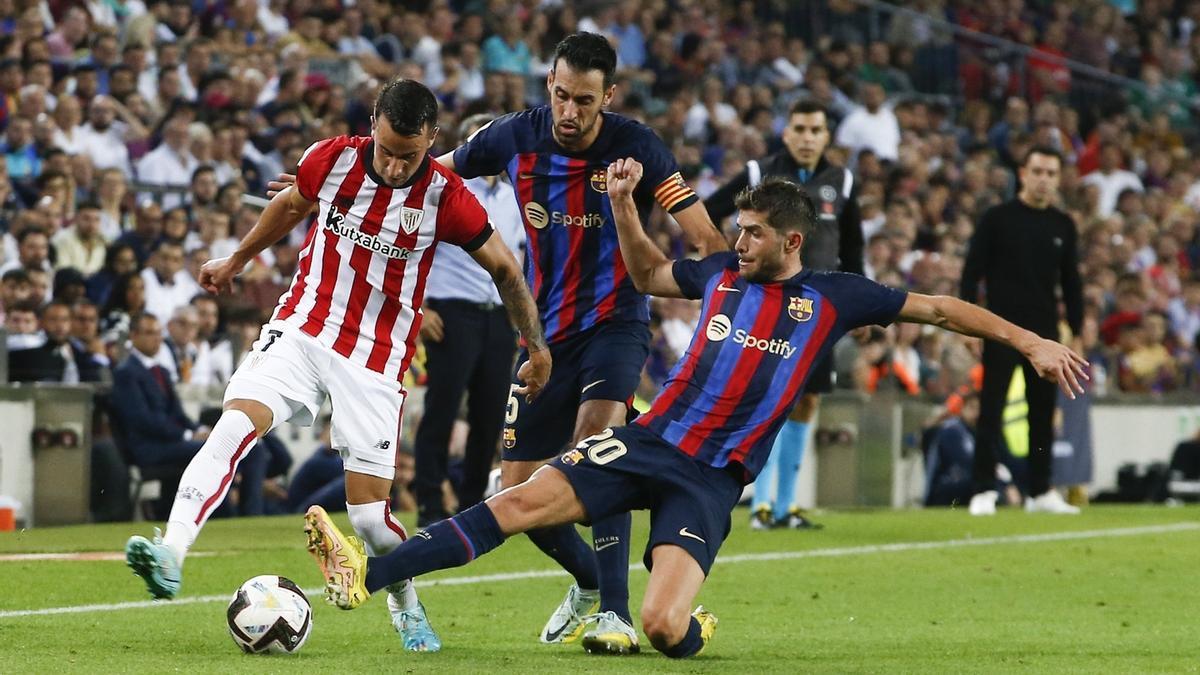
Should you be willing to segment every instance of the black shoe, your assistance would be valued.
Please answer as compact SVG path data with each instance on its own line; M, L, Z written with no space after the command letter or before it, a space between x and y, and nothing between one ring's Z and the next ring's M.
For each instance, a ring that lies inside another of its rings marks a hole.
M803 530L816 530L823 529L824 525L813 522L804 516L802 510L798 508L791 509L786 517L779 520L776 524L777 527L783 528Z

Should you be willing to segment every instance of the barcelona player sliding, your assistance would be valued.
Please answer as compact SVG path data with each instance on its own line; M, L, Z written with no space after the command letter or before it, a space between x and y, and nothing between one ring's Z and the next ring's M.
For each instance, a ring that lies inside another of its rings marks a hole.
M644 171L638 161L623 158L609 165L606 180L623 257L638 290L659 296L703 299L702 318L689 347L647 413L627 426L592 435L518 486L420 532L385 556L368 558L356 538L343 536L319 508L306 514L306 536L326 578L329 599L340 608L353 609L395 581L467 563L499 546L507 537L536 528L596 520L633 509L651 510L651 531L644 559L651 575L641 609L642 628L654 647L670 657L688 657L703 650L715 630L716 618L702 607L689 611L730 528L730 514L745 484L753 480L812 368L843 334L858 327L902 321L926 323L1005 344L1020 351L1044 378L1055 381L1068 396L1080 391L1086 362L1068 348L1020 328L983 309L952 297L924 295L888 288L857 275L801 269L800 251L816 220L813 205L801 186L775 178L743 191L737 198L739 234L734 252L717 253L702 260L668 260L643 232L632 195Z

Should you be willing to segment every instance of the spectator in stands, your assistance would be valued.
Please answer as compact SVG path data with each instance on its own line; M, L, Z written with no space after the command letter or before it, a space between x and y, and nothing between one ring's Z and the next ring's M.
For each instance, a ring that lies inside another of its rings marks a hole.
M1104 142L1100 149L1100 165L1098 169L1083 176L1082 181L1083 185L1094 185L1100 190L1096 211L1102 217L1108 217L1116 211L1119 197L1125 190L1134 190L1141 193L1144 189L1141 180L1137 175L1131 171L1121 168L1123 161L1123 152L1118 142Z
M43 339L42 343L35 347L10 351L8 363L10 380L16 382L51 382L67 384L100 381L101 366L88 351L70 339L71 319L71 308L66 302L52 301L41 309L39 324Z
M126 144L140 141L149 135L143 123L123 105L109 96L99 95L91 99L88 108L88 121L75 131L80 152L89 156L95 169L117 168L127 177L132 177L129 150Z
M310 457L298 467L289 484L286 505L289 512L302 513L310 506L315 504L320 505L328 511L344 511L346 507L344 470L340 453L331 447L329 416L324 414L318 424L320 444Z
M69 305L73 305L78 302L86 299L86 279L78 270L68 267L64 267L55 272L53 284L52 299L65 302Z
M900 138L900 128L895 114L885 106L886 94L883 87L875 82L864 81L859 84L861 106L855 109L841 121L837 128L836 145L847 148L854 158L862 149L869 149L882 160L895 161L898 157Z
M92 202L84 202L77 207L72 226L60 231L52 240L57 255L56 264L57 269L73 268L89 276L98 272L103 268L108 250L101 232L101 213L99 204Z
M90 300L98 305L106 304L112 287L115 281L119 276L137 272L139 268L137 258L132 246L126 243L114 243L106 252L105 264L102 269L88 278L86 282L87 295Z
M172 316L176 308L188 304L193 296L201 292L199 285L184 267L184 251L181 242L164 239L155 250L146 269L142 270L141 277L145 285L146 311L163 320Z
M107 355L107 348L100 336L99 327L99 308L88 300L84 299L71 306L71 339L78 350L88 353L102 368L102 377L112 364Z
M198 352L197 339L198 322L196 310L190 304L178 306L173 312L167 324L167 336L164 340L162 349L156 356L157 361L166 365L171 372L173 381L181 385L190 385Z
M32 295L32 286L30 282L28 272L21 268L14 268L3 273L0 277L0 321L3 321L3 315L6 310L16 305L30 300Z
M113 411L120 429L121 442L136 465L144 469L150 467L157 469L163 482L159 507L169 506L174 498L179 479L188 462L200 448L210 429L195 424L185 413L168 372L154 357L162 346L162 327L157 318L149 314L138 314L132 318L130 338L132 346L129 356L114 371L114 391L121 393L112 400Z
M119 170L110 168L95 172L97 184L95 200L99 208L101 221L100 229L106 242L111 242L118 238L131 224L131 219L126 209L125 198L128 192L128 185L124 174Z
M38 313L39 303L32 300L25 300L14 304L6 309L5 318L6 345L9 352L36 347L42 343L43 339L38 327Z
M104 341L109 344L123 344L131 332L131 316L145 312L145 282L137 272L131 272L120 275L116 278L101 312L101 328Z
M180 191L170 191L163 194L160 202L164 209L170 209L186 203L186 195L181 191L188 187L195 171L200 167L190 151L191 140L188 131L188 118L181 114L177 114L167 120L163 126L161 143L137 162L137 174L139 181L145 184L169 188L175 188ZM149 193L139 196L139 199L147 199L152 197Z
M52 269L49 257L50 251L49 238L45 230L37 227L30 227L17 235L18 253L17 259L12 261L0 268L0 275L10 270L19 268L31 272L37 270L48 272Z
M137 259L137 264L139 269L147 263L151 253L156 247L163 233L164 215L162 207L154 201L144 200L139 204L135 214L134 228L126 231L113 243L118 244L126 244L132 247Z
M192 372L192 383L198 386L224 387L231 376L234 368L234 357L232 344L228 337L220 331L220 307L215 297L207 294L199 294L192 299L191 306L196 309L197 325L197 335L196 342L198 349Z

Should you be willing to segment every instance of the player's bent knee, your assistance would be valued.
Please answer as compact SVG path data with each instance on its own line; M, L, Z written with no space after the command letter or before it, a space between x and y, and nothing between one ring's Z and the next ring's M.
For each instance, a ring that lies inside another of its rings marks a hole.
M273 412L268 406L258 401L247 399L232 399L224 405L223 410L236 410L241 412L249 418L254 426L256 434L260 438L271 429L273 421Z
M641 615L643 632L657 650L662 651L678 644L686 636L690 620L690 615L686 608L653 604L643 604Z

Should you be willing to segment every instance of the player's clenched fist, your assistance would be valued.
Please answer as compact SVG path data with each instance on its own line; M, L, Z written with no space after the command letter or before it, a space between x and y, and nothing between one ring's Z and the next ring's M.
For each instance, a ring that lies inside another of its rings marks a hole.
M517 377L524 385L515 389L515 393L526 395L526 402L532 402L544 387L549 379L552 364L549 350L543 347L540 351L530 351L528 360L522 364L518 370Z
M643 165L633 158L626 158L617 160L609 164L607 172L607 189L610 199L630 196L643 175Z
M201 287L210 293L217 294L231 290L233 280L241 270L241 266L236 264L232 257L225 257L207 261L201 266L198 282Z

